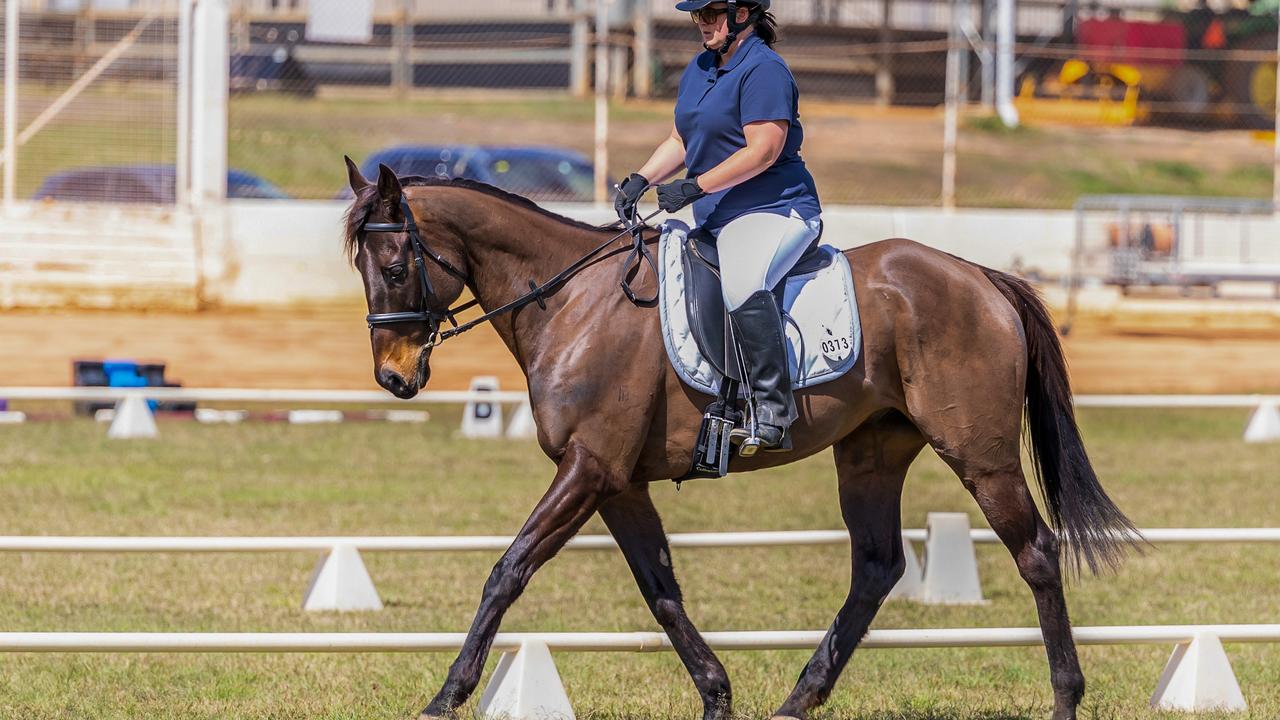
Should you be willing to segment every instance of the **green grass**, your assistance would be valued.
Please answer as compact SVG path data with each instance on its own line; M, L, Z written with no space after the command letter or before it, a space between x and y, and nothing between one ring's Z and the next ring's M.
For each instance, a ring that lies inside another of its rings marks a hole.
M296 197L330 199L346 184L342 154L361 159L380 148L399 143L535 144L565 147L592 156L595 102L565 96L395 99L327 97L309 99L263 94L236 95L229 100L229 165L263 176ZM1271 151L1260 144L1256 156L1240 149L1238 132L1198 133L1191 140L1162 137L1168 130L1148 128L1106 129L1096 134L1079 128L1024 125L1010 131L993 117L969 117L961 128L958 163L959 204L966 206L1068 207L1083 193L1151 193L1270 197L1272 166L1261 160ZM827 204L935 205L941 200L942 127L940 118L917 114L882 117L849 107L849 114L828 108L805 116L806 140L804 155ZM174 98L142 87L112 85L88 90L20 150L18 193L29 196L47 174L78 165L174 161ZM642 164L672 126L669 104L632 102L610 104L610 173L617 178ZM23 86L24 124L53 99L53 91L41 86ZM1180 153L1189 142L1200 149L1196 155L1167 158L1173 145Z
M507 534L516 530L550 478L552 466L532 444L456 439L457 414L446 410L425 426L370 424L304 427L256 424L226 428L162 422L158 441L108 442L102 427L83 420L0 428L0 524L5 534ZM6 555L0 569L0 629L36 631L456 631L466 628L496 553L438 554L372 553L365 558L388 609L372 614L305 614L298 607L315 556L284 553L228 555ZM0 718L411 718L437 689L452 658L448 654L222 655L26 655L0 656ZM1140 526L1274 526L1280 505L1273 481L1280 445L1243 445L1241 412L1089 410L1082 416L1089 447L1109 491ZM1043 650L973 648L946 650L874 650L857 653L818 719L1006 720L1046 717L1051 698ZM1274 545L1173 545L1131 559L1116 576L1075 581L1067 592L1074 622L1081 625L1276 622L1280 565ZM846 548L676 550L675 559L691 615L703 630L826 628L848 589ZM719 480L654 486L669 531L834 528L840 526L829 453L785 468ZM542 570L502 624L505 630L656 630L619 554L577 551L559 557ZM556 660L580 718L695 717L698 699L674 654L563 653ZM1036 622L1033 602L1003 548L980 545L978 555L988 605L932 608L898 601L884 605L874 627L1030 626ZM1169 646L1082 647L1080 656L1090 684L1082 718L1176 718L1145 709ZM807 657L805 652L724 652L742 716L762 717L785 697ZM918 460L905 487L904 525L921 528L928 511L966 511L983 527L971 498L934 456ZM1251 709L1239 718L1280 717L1280 648L1264 645L1226 646ZM597 519L585 531L604 532Z

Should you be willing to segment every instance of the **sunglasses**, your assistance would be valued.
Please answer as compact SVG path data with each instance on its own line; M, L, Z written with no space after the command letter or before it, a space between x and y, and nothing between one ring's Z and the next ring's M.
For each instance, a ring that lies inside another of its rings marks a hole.
M729 8L725 7L716 8L706 7L689 12L694 22L701 24L711 24L715 23L720 15L727 14Z

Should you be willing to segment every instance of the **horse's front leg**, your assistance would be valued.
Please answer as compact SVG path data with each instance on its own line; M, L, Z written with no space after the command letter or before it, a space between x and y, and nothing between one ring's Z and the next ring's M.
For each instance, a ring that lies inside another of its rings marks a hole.
M626 487L625 476L611 469L588 450L572 439L561 461L555 478L512 543L495 566L484 588L482 599L459 655L450 668L444 685L422 713L423 719L449 716L471 695L478 683L487 657L504 613L523 591L536 570L553 557L596 511L600 504Z

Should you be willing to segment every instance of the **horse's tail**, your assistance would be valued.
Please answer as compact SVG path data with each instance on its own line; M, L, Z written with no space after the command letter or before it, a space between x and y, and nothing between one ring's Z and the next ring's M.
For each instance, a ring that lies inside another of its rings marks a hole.
M1098 479L1085 450L1075 416L1065 357L1051 318L1036 290L1020 278L987 268L981 270L1019 313L1026 337L1028 360L1026 384L1026 420L1030 436L1030 452L1051 522L1063 534L1071 570L1079 572L1082 560L1095 575L1103 568L1116 568L1127 549L1142 539L1133 524L1108 496Z

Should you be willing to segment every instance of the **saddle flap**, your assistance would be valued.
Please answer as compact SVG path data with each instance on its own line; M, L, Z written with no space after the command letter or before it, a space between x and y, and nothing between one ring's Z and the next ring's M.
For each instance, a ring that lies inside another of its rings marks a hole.
M684 273L685 289L684 295L691 334L702 355L720 375L737 379L738 373L735 363L726 362L726 341L729 336L727 315L722 294L718 267L707 260L703 253L708 247L714 253L714 246L699 240L700 233L690 233L681 254Z

